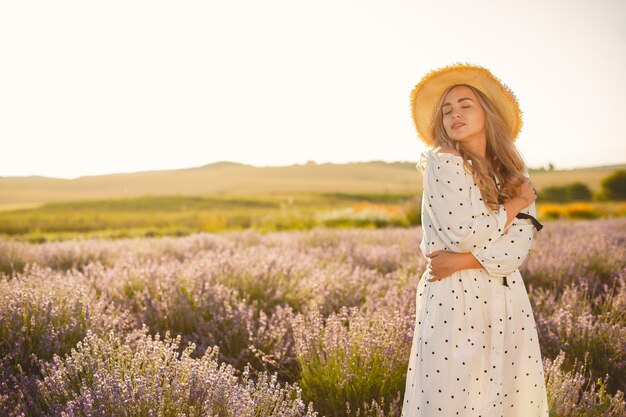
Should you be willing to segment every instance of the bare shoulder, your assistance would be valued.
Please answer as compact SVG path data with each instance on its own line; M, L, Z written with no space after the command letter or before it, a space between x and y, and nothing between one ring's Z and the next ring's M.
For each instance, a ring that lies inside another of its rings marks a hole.
M455 149L450 147L440 147L437 152L438 153L449 153L456 156L461 156L459 152Z

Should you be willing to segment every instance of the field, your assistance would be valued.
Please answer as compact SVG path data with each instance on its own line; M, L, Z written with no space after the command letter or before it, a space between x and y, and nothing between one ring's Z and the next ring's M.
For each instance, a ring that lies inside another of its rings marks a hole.
M116 238L170 236L183 236L201 232L220 233L234 231L253 230L261 232L292 230L310 230L318 227L351 228L413 227L420 225L421 199L415 194L366 193L295 193L281 194L226 196L154 196L48 203L43 206L0 211L0 236L36 243L74 238ZM619 217L626 216L626 203L605 201L562 204L537 203L538 217L541 222L556 219L585 219Z
M101 415L168 416L191 415L245 416L399 416L409 351L415 322L415 289L425 265L418 246L422 235L419 225L371 229L314 227L310 229L269 232L251 230L191 233L185 236L71 240L37 243L6 238L0 240L0 415ZM591 220L558 219L546 222L521 270L530 297L539 334L552 416L625 416L626 355L626 218L606 218ZM73 211L61 207L56 223Z
M399 417L411 341L415 323L415 290L426 263L420 254L420 178L412 163L295 164L288 167L254 167L226 162L190 169L95 176L68 180L38 177L0 177L0 416L202 416L358 416ZM546 226L537 236L530 256L520 269L532 304L540 340L552 416L626 416L626 217L626 202L595 201L552 204L537 201L538 218ZM582 181L596 194L602 179L621 166L557 171L530 170L536 188Z
M311 163L277 167L260 167L228 162L216 163L194 168L87 176L71 179L63 179L34 176L26 177L0 177L0 210L42 206L46 203L56 203L70 201L88 201L124 198L129 199L167 196L228 197L332 193L411 195L421 194L422 178L415 168L415 162L400 162L390 163L378 161L337 164L328 163L320 164ZM530 168L530 176L539 191L547 186L561 186L580 181L587 185L594 194L601 190L601 180L619 169L626 169L626 164L550 171Z

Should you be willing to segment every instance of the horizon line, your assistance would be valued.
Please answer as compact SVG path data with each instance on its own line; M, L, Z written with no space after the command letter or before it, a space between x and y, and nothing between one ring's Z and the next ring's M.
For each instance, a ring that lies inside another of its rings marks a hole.
M377 159L375 160L359 161L337 162L328 161L324 162L318 162L314 160L309 160L305 162L296 162L285 165L257 165L234 161L222 160L197 166L172 168L158 168L133 171L122 171L93 174L87 174L69 177L54 176L37 174L21 175L0 175L0 179L15 178L43 178L65 180L75 180L81 178L114 175L124 175L153 172L189 170L200 169L213 165L226 164L237 165L255 168L283 168L295 166L316 165L337 165L360 164L374 163L395 164L416 164L418 161L411 161L401 160L389 161ZM558 168L553 163L553 170L557 171L599 168L615 166L626 165L626 161L621 163L612 163L586 166L566 167ZM551 162L549 162L544 166L537 167L529 166L529 170L547 170Z

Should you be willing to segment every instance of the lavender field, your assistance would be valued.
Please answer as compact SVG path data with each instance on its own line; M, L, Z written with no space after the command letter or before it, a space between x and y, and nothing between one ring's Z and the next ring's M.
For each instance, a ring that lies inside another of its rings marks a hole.
M263 234L251 231L171 237L112 240L82 240L34 244L0 239L0 416L399 416L415 319L416 284L426 266L419 249L420 227L370 230L346 229L320 229ZM536 234L533 249L520 269L528 291L537 323L552 416L626 416L626 218L546 222L543 230Z

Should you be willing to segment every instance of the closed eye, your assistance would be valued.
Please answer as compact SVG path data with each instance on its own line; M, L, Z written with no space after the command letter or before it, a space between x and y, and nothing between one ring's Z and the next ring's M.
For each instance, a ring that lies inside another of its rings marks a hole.
M472 106L462 106L464 107L460 107L463 108L468 108ZM447 115L451 113L451 111L448 112L443 114L446 115Z

